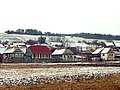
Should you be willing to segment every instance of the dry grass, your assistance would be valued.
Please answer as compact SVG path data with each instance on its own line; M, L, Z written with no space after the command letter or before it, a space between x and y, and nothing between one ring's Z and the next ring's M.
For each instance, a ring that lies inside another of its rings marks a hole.
M34 85L22 86L0 86L0 90L120 90L120 75L116 75L116 76L109 77L101 79L87 80L81 81L65 82L54 82L47 84Z

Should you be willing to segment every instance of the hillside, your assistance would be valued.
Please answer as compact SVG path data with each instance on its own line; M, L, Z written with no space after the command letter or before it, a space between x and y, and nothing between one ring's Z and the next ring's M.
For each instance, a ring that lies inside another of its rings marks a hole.
M98 39L111 40L120 40L120 35L116 35L106 34L99 34L93 33L95 34L91 33L81 33L67 34L61 34L48 32L44 32L44 33L38 30L34 29L17 29L16 31L10 30L5 31L5 33L10 34L19 34L32 35L41 35L54 36L67 36L76 37L80 37L88 39Z
M25 42L29 40L38 40L39 36L40 38L41 36L46 37L46 39L49 43L50 38L54 40L60 39L66 41L74 42L83 41L89 42L96 41L96 40L99 41L103 41L104 42L108 40L102 39L94 39L86 38L87 37L83 36L85 38L80 37L75 37L71 35L71 36L66 35L68 36L53 36L39 35L32 35L18 34L12 34L0 33L0 42L2 42L9 41L10 43L15 42ZM114 41L119 42L119 40L111 40Z
M25 42L31 39L33 40L37 40L39 36L31 35L26 35L14 34L10 34L0 33L0 40L1 42L5 41L14 42Z

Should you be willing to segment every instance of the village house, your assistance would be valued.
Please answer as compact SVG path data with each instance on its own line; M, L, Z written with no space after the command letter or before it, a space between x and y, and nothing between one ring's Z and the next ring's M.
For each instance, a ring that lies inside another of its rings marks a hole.
M112 48L104 48L101 53L101 59L104 60L115 60L115 53L114 53Z
M16 63L24 63L25 61L25 59L24 58L26 49L25 48L23 49L22 47L22 49L17 46L11 47L12 46L8 46L4 52L3 55L4 59L3 57L3 62L7 62Z
M82 51L80 52L81 60L82 61L92 61L92 52L88 50L84 50L86 51Z
M43 62L50 61L52 52L51 53L51 48L50 48L46 46L37 45L33 45L27 48L31 51L28 52L32 54L31 55L32 62Z
M72 57L73 55L73 61L92 61L92 51L88 49L82 49L82 47L78 47L80 46L76 47L67 47L67 49L70 49L73 53Z
M78 55L79 54L79 50L78 47L66 47L66 49L70 49L72 51L73 55Z
M92 57L93 62L94 60L99 61L101 60L101 53L104 48L102 46L101 48L97 48L92 54L93 58Z
M52 57L57 60L66 61L72 61L74 59L72 58L73 52L69 49L64 48L62 49L57 49L52 53Z

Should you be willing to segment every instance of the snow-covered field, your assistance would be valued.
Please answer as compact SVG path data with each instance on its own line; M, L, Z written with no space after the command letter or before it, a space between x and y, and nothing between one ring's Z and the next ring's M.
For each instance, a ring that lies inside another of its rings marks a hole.
M109 74L116 73L120 73L120 67L73 67L69 68L29 68L29 69L27 68L23 69L25 68L19 69L0 69L0 78L14 78L19 79L25 77L25 78L29 77L38 76L49 76L54 75L52 76L57 75L70 75L85 74L90 74L88 75L95 74L107 74L111 73Z
M1 42L6 41L12 42L16 41L19 42L23 41L23 42L27 41L31 39L34 40L38 40L38 37L42 36L40 35L26 35L22 34L24 35L18 34L12 34L0 33L0 38ZM69 36L65 36L66 40L67 40L75 42L81 41L85 40L86 41L90 41L88 42L95 40L93 39L87 39L80 37L72 37L72 38ZM107 40L95 39L96 40L105 42ZM50 37L59 38L57 36L47 36L45 37ZM115 42L120 42L120 40L112 40ZM64 38L64 37L63 36L63 38Z
M77 79L78 80L88 79L95 78L100 78L108 76L113 75L120 73L120 67L72 67L58 68L54 68L50 67L52 68L30 68L14 69L5 69L1 68L0 71L0 85L15 85L24 84L22 85L31 84L39 84L44 83L48 82L47 83L53 80L65 81L69 81L69 82Z
M0 33L0 39L2 42L5 41L13 42L16 41L20 42L23 41L23 42L27 41L31 39L35 40L39 39L37 38L41 36L29 35L22 35L14 34L10 34Z
M32 39L32 40L38 40L38 37L40 37L40 35L20 35L20 34L6 34L6 33L0 33L0 39L3 42L4 41L14 42L14 41L21 42L22 40L24 42L29 40ZM93 41L93 39L85 39L85 38L81 38L81 37L73 37L72 39L70 36L69 37L67 36L65 37L66 38L66 40L73 41L75 42L86 40L86 41ZM57 36L49 36L49 37L54 37L54 38L57 38ZM101 41L104 41L104 40L101 40ZM48 36L47 36L48 37Z

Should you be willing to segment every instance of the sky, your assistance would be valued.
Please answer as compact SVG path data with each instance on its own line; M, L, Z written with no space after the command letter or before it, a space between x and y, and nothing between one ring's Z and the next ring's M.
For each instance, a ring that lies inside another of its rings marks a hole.
M96 33L105 34L120 35L120 0L0 0L0 32L3 32L7 30L27 29L36 29L43 32L62 33L68 34L85 32L86 33Z

